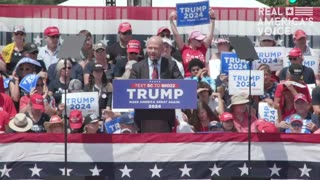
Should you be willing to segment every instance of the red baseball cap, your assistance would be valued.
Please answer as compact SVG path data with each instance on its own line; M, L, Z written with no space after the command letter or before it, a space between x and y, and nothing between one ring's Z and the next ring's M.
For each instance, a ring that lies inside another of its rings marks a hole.
M256 122L256 126L257 132L262 133L277 133L279 132L277 128L273 123L266 121L262 119L258 119Z
M299 29L295 31L294 36L293 38L297 40L301 38L306 38L307 36L305 32L306 31L304 31L300 29Z
M44 31L44 35L47 36L51 36L60 35L59 29L55 26L51 26L47 27Z
M294 122L297 122L303 124L303 120L301 116L297 114L292 114L290 117L290 124Z
M70 127L72 129L80 129L82 126L83 120L83 116L81 111L77 110L74 110L70 111L69 117L69 121Z
M164 31L168 31L170 36L171 32L169 29L170 28L164 27L160 27L157 32L157 35L161 34L160 33Z
M32 108L35 109L41 110L43 112L45 111L44 104L44 100L42 96L43 95L37 94L39 93L34 93L30 98L32 104Z
M141 45L140 41L136 40L130 40L127 45L127 51L128 53L133 52L138 54L140 53Z
M234 119L233 118L233 115L232 114L228 112L226 112L222 113L219 117L220 121L224 122L230 120Z
M298 48L294 48L290 50L288 56L289 57L297 57L302 56L301 50Z
M130 30L131 32L132 30L131 24L127 22L124 22L120 24L118 28L118 32L124 33L125 32Z
M301 93L300 93L294 96L294 102L295 102L300 99L306 102L308 102L306 95L305 95Z

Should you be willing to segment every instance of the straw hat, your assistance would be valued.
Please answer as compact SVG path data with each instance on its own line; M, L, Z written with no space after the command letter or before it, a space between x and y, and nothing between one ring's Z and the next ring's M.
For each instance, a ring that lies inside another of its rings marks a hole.
M44 122L44 126L47 131L48 131L48 130L52 124L59 124L63 125L64 123L64 122L59 116L55 115L50 118L49 122Z
M249 102L249 99L246 97L242 95L233 95L231 98L231 104L227 107L229 108L233 107L231 106L234 105L245 104Z
M25 132L29 130L30 130L33 125L33 123L31 119L27 117L24 113L18 113L9 123L9 127L13 130L17 132Z

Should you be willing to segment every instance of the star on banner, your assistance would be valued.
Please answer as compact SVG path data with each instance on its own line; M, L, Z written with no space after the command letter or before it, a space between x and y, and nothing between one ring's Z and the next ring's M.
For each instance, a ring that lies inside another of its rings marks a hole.
M285 13L287 16L294 15L294 11L293 7L286 7L285 11L286 10L285 12L287 13Z
M61 35L59 39L59 44L63 44L64 40Z
M260 42L258 38L257 37L254 43L253 43L255 47L259 47L260 46Z
M151 37L147 37L147 39L145 40L144 41L146 47L147 42L150 38Z
M33 168L28 168L31 169L29 170L33 172L32 173L31 177L32 177L36 175L39 177L40 177L40 172L42 169L43 168L38 168L36 163Z
M152 177L156 176L160 177L160 172L164 169L158 169L157 165L155 164L154 168L153 169L149 169L152 173Z
M303 168L299 168L299 169L301 172L301 177L305 175L309 177L310 177L309 173L312 169L311 168L307 168L306 164L305 163Z
M208 169L211 171L211 176L215 175L216 174L218 176L220 176L219 171L223 168L218 168L215 163L214 166L211 168Z
M239 167L239 168L241 171L241 176L245 175L246 173L248 176L248 170L249 170L245 162L243 166L244 167Z
M131 178L130 173L133 169L128 169L126 164L123 169L118 169L122 172L122 176L120 177L129 176L127 177Z
M9 172L13 169L7 168L6 164L5 163L3 169L0 169L1 175L1 177L8 176L6 177L10 177Z
M108 41L104 35L104 38L101 40L99 41L102 43L107 46L108 46L109 39Z
M193 168L188 168L186 164L184 164L184 168L179 168L179 169L182 173L181 177L184 177L182 176L186 175L190 177L190 172L192 169Z
M92 172L92 176L100 176L100 171L101 173L102 169L98 169L97 165L95 165L93 169L88 169Z
M279 172L281 169L282 168L277 168L276 164L274 164L272 168L269 168L271 171L270 177L271 176L275 175L280 176Z
M37 35L36 38L33 38L35 44L40 45L41 45L42 37L41 39L39 35Z
M276 40L276 45L284 46L283 45L283 40L281 40L280 38Z
M60 168L59 170L61 171L63 176L65 176L65 168ZM67 169L67 176L70 176L70 172L73 170L68 168Z

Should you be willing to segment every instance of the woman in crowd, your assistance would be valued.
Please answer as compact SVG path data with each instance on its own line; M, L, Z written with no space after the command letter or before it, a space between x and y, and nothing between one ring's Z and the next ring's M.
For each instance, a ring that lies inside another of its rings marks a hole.
M197 90L198 100L205 103L209 105L210 109L214 112L215 115L218 115L223 113L225 108L224 107L224 101L221 97L221 93L214 93L210 86L207 83L203 82L199 82L198 85Z
M64 122L59 116L55 115L51 117L49 121L44 123L44 126L48 134L49 133L63 133L64 131Z
M112 95L112 84L109 82L108 81L102 65L96 63L93 68L93 72L89 77L89 84L85 87L85 91L90 92L98 92L99 94L99 106L100 108L99 113L99 117L101 117L102 111L103 109L107 109L109 110L111 109Z
M182 38L179 33L174 21L177 17L177 13L178 12L174 11L170 14L170 19L171 29L173 33L178 47L181 53L183 61L182 62L185 72L185 77L190 77L191 73L188 68L188 65L191 60L191 59L196 58L200 59L205 65L206 61L206 53L209 46L210 46L214 36L215 18L214 12L211 9L210 14L211 21L209 33L207 37L203 35L200 31L193 31L189 34L188 43L189 44L185 44Z
M219 120L219 119L212 111L208 105L209 104L199 101L197 105L197 109L194 110L190 121L190 126L191 124L194 128L194 131L197 132L205 132L209 130L209 124L210 122L215 120Z
M259 101L267 102L269 105L273 106L274 97L276 89L276 88L278 84L275 80L272 79L272 73L269 66L266 64L261 64L258 68L257 70L263 70L264 72L264 95L259 96Z
M224 52L232 52L233 49L229 40L224 38L219 38L215 43L217 47L218 52L214 53L210 59L211 60L221 59L221 53Z
M2 51L2 56L4 60L7 65L7 73L11 75L16 65L23 56L22 54L25 41L26 34L24 26L20 25L18 25L14 27L13 36L12 35L13 42L4 47L4 48Z
M92 33L87 30L81 30L78 34L86 37L86 39L82 47L81 52L81 61L78 62L81 66L84 69L86 65L89 61L92 61L94 55L93 54L93 50Z
M222 113L219 117L220 122L222 123L222 127L225 132L237 132L237 130L235 128L233 121L234 118L232 114L228 112L223 112L225 113Z

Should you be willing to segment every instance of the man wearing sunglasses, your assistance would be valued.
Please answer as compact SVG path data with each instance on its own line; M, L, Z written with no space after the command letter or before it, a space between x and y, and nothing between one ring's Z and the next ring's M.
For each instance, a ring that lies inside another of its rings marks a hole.
M169 28L165 27L160 27L157 32L157 36L159 36L164 39L168 39L171 40L171 30L170 32ZM175 59L180 62L182 62L182 57L180 51L175 48L172 43L173 42L170 42L171 46L171 56ZM183 75L184 77L184 72Z
M39 59L43 60L43 62L45 63L47 70L51 64L57 63L58 59L57 57L60 50L59 40L60 36L60 33L58 28L54 26L49 26L51 27L47 27L44 31L45 40L47 45L41 48L40 49L38 56Z
M312 68L304 66L302 63L303 61L303 56L301 50L298 48L294 48L289 52L288 57L289 61L290 59L290 64L298 64L302 66L303 68L303 74L302 78L305 83L308 84L314 84L316 83L315 78L315 74ZM290 67L285 67L280 71L279 78L280 81L285 80L287 79L287 75L288 69Z
M107 51L107 55L108 53L110 57L110 61L111 59L115 65L116 61L122 58L127 58L127 47L128 43L132 38L132 28L130 23L128 22L124 22L120 24L118 28L118 33L119 41L110 46L108 46ZM142 49L140 49L139 58L139 60L143 59L143 53Z

